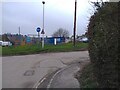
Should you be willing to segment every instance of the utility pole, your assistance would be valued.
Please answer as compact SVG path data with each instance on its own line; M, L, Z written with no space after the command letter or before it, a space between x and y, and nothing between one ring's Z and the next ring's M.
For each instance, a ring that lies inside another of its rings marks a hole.
M42 48L44 48L44 33L45 35L44 26L44 7L45 1L42 1L43 7L43 28L41 33L42 35Z
M76 34L76 19L77 7L77 0L75 0L75 6L74 19L74 30L73 37L74 35L73 46L75 47L76 38L75 40Z

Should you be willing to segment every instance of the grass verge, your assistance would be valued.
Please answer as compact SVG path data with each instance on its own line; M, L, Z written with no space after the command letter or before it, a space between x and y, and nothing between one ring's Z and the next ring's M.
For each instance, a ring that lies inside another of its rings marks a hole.
M44 49L43 47L42 49L41 45L32 45L18 46L14 47L16 46L6 47L2 47L2 54L1 52L2 56L20 55L24 55L33 54L41 53L54 52L66 52L73 51L86 50L88 46L88 44L86 43L76 43L76 48L75 46L74 48L72 43L65 43L67 44L52 45L45 45Z
M95 77L93 73L93 67L91 63L89 63L85 65L82 69L83 70L81 70L77 73L76 77L78 80L80 84L80 88L98 88L98 84Z
M2 54L2 46L0 46L0 57Z

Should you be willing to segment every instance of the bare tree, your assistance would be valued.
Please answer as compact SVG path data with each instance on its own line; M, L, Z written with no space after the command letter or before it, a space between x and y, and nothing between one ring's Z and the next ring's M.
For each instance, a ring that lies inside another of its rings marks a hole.
M65 29L61 28L58 29L58 30L54 32L52 36L55 37L69 37L69 31Z

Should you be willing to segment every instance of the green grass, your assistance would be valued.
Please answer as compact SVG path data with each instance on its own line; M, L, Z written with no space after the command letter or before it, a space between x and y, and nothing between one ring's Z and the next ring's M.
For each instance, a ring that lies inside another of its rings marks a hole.
M91 63L89 63L89 64L85 66L82 70L83 71L81 71L77 74L79 74L79 77L77 77L78 81L79 81L81 89L82 88L98 88L98 84L96 79L93 73L93 67Z
M83 50L87 48L88 46L88 44L86 43L76 43L76 48L75 46L74 48L72 43L68 43L66 44L61 44L54 46L56 45L45 45L44 49L41 48L41 45L32 45L18 46L14 47L16 46L6 47L2 47L2 56L19 55L23 55L32 54L42 53L53 52L63 52L76 51Z
M0 46L0 57L2 54L2 46Z

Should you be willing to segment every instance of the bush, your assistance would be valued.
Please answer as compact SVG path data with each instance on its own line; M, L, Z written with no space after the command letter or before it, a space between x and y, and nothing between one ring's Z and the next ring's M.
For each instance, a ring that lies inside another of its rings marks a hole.
M119 89L118 74L119 65L118 60L119 62L118 53L118 37L120 36L118 30L119 30L118 15L119 11L118 6L120 4L116 3L105 3L104 5L98 8L94 15L90 18L90 22L88 28L89 47L89 52L91 61L94 67L94 73L97 78L98 83L100 88L114 88L118 87Z

